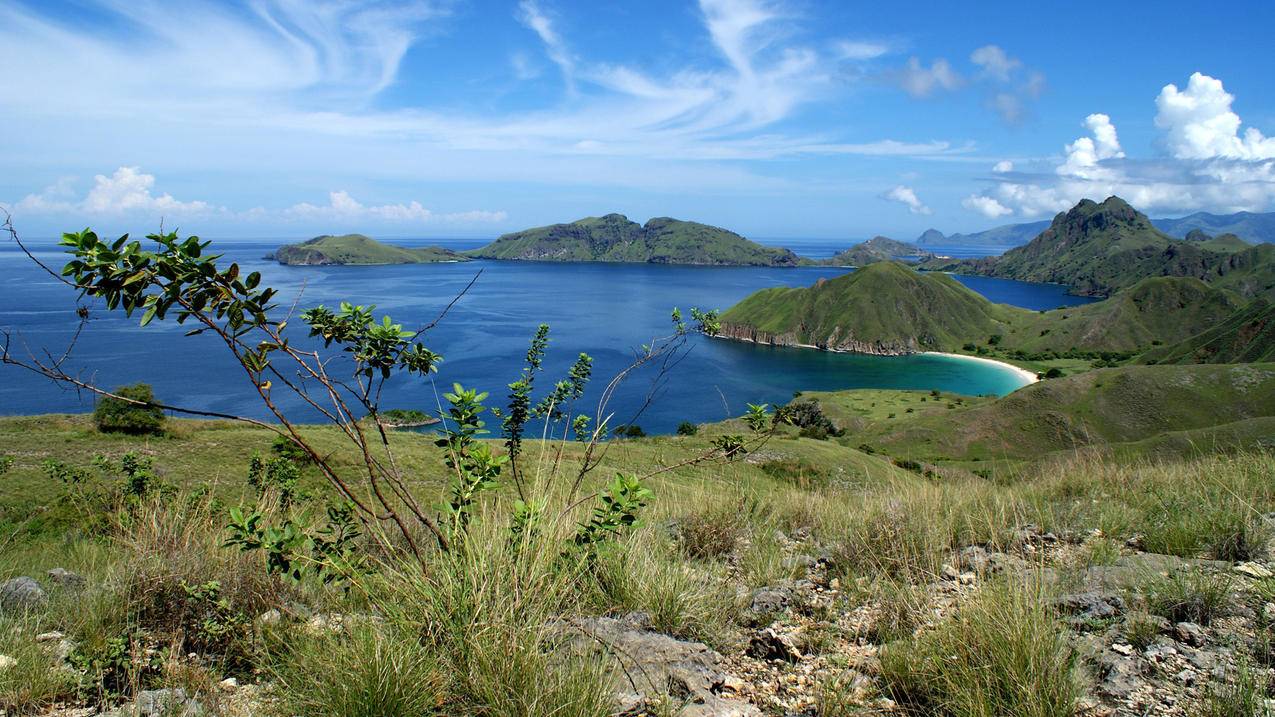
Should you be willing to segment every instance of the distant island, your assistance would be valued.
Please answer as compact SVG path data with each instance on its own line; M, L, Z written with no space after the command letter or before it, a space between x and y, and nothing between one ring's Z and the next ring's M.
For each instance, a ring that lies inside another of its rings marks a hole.
M663 217L651 219L643 226L619 213L596 217L588 217L574 222L535 228L503 235L489 245L465 253L470 257L486 259L569 262L617 262L725 266L799 266L804 261L788 249L766 247L728 230L700 223Z
M916 245L882 236L878 236L856 245L818 263L822 265L860 267L879 262L906 259L928 259L934 257L933 253Z
M284 265L307 266L358 265L410 264L470 261L468 256L439 247L405 248L383 243L361 234L348 234L339 236L327 235L319 236L304 242L282 246L269 257Z

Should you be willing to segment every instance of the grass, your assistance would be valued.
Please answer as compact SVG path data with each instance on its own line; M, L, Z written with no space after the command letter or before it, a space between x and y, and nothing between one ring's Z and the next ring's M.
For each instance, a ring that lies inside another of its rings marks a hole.
M945 621L918 636L889 645L881 652L881 672L887 695L918 714L974 716L1019 715L1026 717L1069 717L1075 713L1080 691L1075 658L1061 629L1037 592L1021 586L999 585L983 588L974 600Z
M1217 618L1225 616L1230 611L1230 596L1233 582L1229 576L1222 574L1212 574L1200 571L1178 571L1152 581L1144 587L1150 611L1173 622L1190 622L1202 625L1209 625Z

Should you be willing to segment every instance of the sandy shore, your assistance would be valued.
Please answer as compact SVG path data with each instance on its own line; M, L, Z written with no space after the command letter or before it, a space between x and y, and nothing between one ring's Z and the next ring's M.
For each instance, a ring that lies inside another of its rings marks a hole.
M940 352L924 352L925 354L947 356L962 359L982 362L994 364L1011 370L1021 376L1028 384L1036 382L1040 380L1038 374L1034 372L1008 363L987 358L960 354Z

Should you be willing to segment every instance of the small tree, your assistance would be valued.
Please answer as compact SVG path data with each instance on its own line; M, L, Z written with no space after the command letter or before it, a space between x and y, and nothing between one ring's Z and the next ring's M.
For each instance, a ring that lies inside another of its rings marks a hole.
M100 396L93 414L94 422L99 431L124 433L133 435L156 434L162 433L165 419L163 412L155 403L155 397L151 386L144 382L117 388L109 395Z
M677 428L677 434L684 436L695 436L698 432L698 425L689 421L682 421Z

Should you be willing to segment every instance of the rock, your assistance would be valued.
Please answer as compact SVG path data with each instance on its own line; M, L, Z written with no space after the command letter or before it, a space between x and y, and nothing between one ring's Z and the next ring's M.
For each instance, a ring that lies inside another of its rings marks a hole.
M819 560L812 556L803 554L799 554L788 558L783 559L781 564L783 568L791 573L804 572L808 572L815 569L819 566Z
M1197 624L1189 622L1179 622L1174 627L1174 637L1181 643L1195 647L1203 646L1207 641L1207 634L1205 630Z
M556 622L551 627L561 640L559 650L568 654L607 654L620 669L614 672L612 688L623 715L634 715L668 697L683 707L680 714L689 717L760 717L760 711L752 705L722 696L729 684L742 685L726 673L726 661L721 655L702 643L682 640L635 627L647 619L602 617L598 618L577 618Z
M65 634L59 631L52 631L38 634L35 639L37 643L41 643L57 641L65 639Z
M1125 611L1125 602L1120 595L1112 593L1086 592L1064 595L1054 600L1054 606L1062 613L1084 620L1098 620L1114 618Z
M257 617L255 623L258 627L273 628L281 624L283 616L280 610L272 608Z
M1275 603L1268 602L1264 604L1262 611L1262 618L1268 623L1275 623Z
M134 702L106 714L106 717L184 717L199 717L204 714L203 708L196 700L189 698L182 688L166 688L139 692Z
M41 586L32 578L25 576L20 576L0 583L0 612L9 611L15 612L29 610L41 607L47 602L47 595Z
M1196 681L1197 676L1195 671L1189 668L1185 668L1175 675L1175 679L1179 682L1187 686L1193 685Z
M748 611L748 616L753 619L755 623L784 610L791 604L793 596L792 587L784 586L771 586L757 589L752 595Z
M59 588L72 589L80 589L84 587L87 581L84 577L60 567L49 570L46 574L52 584Z
M1102 655L1098 661L1098 669L1100 681L1098 689L1109 696L1121 699L1129 697L1143 684L1140 671L1135 659L1124 657L1110 652Z
M1120 643L1116 643L1111 646L1112 651L1124 656L1129 657L1134 656L1135 650L1132 645Z
M792 662L796 662L802 659L802 654L793 635L779 633L770 628L766 628L756 635L752 637L747 649L747 654L759 659Z
M7 655L0 654L0 674L17 665L17 660L14 658Z
M1238 564L1234 568L1235 572L1257 579L1263 579L1272 577L1275 573L1266 567L1254 562L1243 562Z
M232 676L223 680L218 683L219 688L224 691L231 692L239 688L238 680Z
M958 555L958 565L963 570L978 573L987 573L992 566L991 558L986 550L980 546L967 546L960 551Z
M958 581L960 573L952 566L947 564L943 564L940 570L940 576L943 580L953 582Z
M963 572L958 577L958 582L962 585L973 585L977 580L977 575L972 572Z

